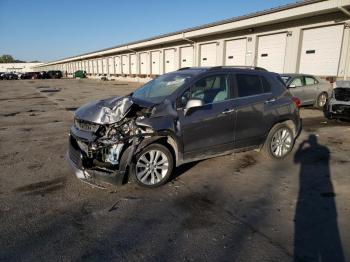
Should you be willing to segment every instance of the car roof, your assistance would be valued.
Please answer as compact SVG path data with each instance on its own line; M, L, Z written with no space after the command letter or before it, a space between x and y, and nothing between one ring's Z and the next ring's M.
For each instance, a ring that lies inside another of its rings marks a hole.
M263 68L259 67L241 66L217 66L213 67L189 67L181 68L175 72L179 72L193 75L197 75L202 73L220 71L227 71L238 72L242 73L251 72L268 73L272 73Z
M317 77L310 74L295 73L282 73L284 74L280 74L280 76L287 76L291 77L302 76L308 76Z

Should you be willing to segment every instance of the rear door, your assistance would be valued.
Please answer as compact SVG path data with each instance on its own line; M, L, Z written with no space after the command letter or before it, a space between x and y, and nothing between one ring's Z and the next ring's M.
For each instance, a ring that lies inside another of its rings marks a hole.
M230 78L228 74L215 74L203 78L199 80L186 91L179 99L180 103L179 116L179 120L182 132L184 151L184 159L190 159L200 157L205 157L233 149L234 143L234 127L235 113L232 109L232 105L230 85ZM190 98L202 99L204 103L202 107L195 108L187 114L184 113L184 107Z
M244 73L239 74L235 74L235 90L236 96L233 107L235 108L237 116L236 118L235 139L235 148L244 148L259 145L264 139L266 135L268 127L268 123L266 123L270 116L266 115L266 107L270 107L275 100L274 99L271 92L271 88L264 88L263 81L267 81L264 77L256 74Z
M318 82L314 77L310 76L304 76L304 85L305 83L304 90L304 98L307 103L313 104L316 100L319 94L318 87Z

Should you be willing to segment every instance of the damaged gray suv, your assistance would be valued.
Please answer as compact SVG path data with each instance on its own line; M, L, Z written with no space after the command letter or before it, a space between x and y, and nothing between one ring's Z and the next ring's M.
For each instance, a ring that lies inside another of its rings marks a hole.
M104 187L104 183L117 185L132 180L145 187L157 187L168 181L174 168L186 163L240 151L260 149L272 159L281 159L290 153L301 127L299 112L300 100L290 94L279 75L269 72L252 68L214 67L210 68L186 68L160 76L125 97L117 97L90 103L79 108L75 113L74 124L70 129L68 159L78 178L94 186Z

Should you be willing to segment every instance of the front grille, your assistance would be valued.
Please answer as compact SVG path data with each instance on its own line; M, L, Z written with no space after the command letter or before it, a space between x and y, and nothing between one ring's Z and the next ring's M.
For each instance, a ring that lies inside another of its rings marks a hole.
M95 132L98 130L99 126L100 125L91 122L78 119L75 119L74 122L76 128L82 131Z
M69 156L72 162L78 167L80 167L82 164L81 153L78 145L75 139L71 136L70 135L69 144Z

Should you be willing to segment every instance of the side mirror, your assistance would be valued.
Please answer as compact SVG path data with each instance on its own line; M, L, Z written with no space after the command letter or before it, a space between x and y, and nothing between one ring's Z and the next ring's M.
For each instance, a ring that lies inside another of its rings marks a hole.
M295 84L291 84L287 87L291 88L295 88L297 86Z
M203 100L199 99L190 99L187 103L185 108L184 110L184 114L186 115L190 112L192 108L200 107L204 105Z

